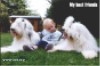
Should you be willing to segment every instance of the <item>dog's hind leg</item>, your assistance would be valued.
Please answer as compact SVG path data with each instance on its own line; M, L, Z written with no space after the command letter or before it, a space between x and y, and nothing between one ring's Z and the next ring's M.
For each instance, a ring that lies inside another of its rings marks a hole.
M68 44L65 42L64 44L64 42L61 44L59 44L55 46L50 50L47 51L50 52L54 52L58 50L61 51L69 51L73 50L73 47Z
M60 50L64 48L59 45L56 45L55 47L54 45L52 49L47 51L48 53L53 52L57 52L55 51Z
M92 50L86 50L81 52L83 56L87 59L91 59L97 57L97 52Z

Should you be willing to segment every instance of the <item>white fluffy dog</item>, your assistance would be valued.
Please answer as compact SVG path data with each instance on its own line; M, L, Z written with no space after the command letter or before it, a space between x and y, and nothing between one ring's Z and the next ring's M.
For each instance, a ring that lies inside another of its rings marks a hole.
M97 57L98 47L97 48L97 43L94 37L93 36L85 26L85 25L82 24L78 22L74 22L74 18L71 16L69 16L65 21L63 28L64 30L64 37L65 39L60 40L62 41L58 41L60 42L56 45L50 50L47 52L53 52L59 50L66 51L70 51L75 50L73 51L81 52L83 56L87 59L91 59L95 57Z
M32 49L36 48L35 44L37 44L37 43L40 39L39 35L37 35L39 34L35 32L32 25L27 19L21 18L16 18L16 20L11 24L10 31L14 38L13 37L13 41L11 45L12 46L1 47L1 53L12 52L14 52L23 51L23 47L24 45L30 47L30 49Z

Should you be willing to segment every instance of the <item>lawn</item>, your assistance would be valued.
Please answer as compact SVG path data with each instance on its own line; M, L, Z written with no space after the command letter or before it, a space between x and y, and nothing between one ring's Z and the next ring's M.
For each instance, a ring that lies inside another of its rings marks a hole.
M85 59L84 58L80 53L74 52L60 52L60 51L53 53L48 53L42 49L38 49L38 50L30 52L24 52L26 51L15 53L11 53L1 54L1 65L88 65L92 66L97 65L99 66L99 57L89 60ZM12 40L12 36L8 33L1 33L1 46L10 45Z

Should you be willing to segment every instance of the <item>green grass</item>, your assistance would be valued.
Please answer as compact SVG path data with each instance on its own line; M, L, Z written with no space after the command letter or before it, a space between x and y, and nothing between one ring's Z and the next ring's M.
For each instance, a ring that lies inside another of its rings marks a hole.
M82 53L72 52L60 52L60 51L53 53L48 53L44 50L42 49L38 49L38 50L30 52L24 52L26 51L15 53L9 53L1 54L1 64L4 65L88 65L92 66L95 65L99 65L99 57L89 60L85 59L84 58L81 54ZM1 36L1 46L10 45L12 40L12 36L8 33L2 33ZM17 62L13 61L2 61L5 59L13 59L11 60L18 59L23 59L26 61L15 61Z

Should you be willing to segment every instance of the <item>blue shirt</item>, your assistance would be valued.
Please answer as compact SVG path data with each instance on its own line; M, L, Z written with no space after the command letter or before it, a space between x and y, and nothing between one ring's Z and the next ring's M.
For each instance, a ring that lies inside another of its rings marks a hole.
M42 40L48 42L50 44L51 44L55 45L58 41L61 35L62 35L60 31L56 30L55 32L51 33L45 30L43 30L42 33L43 35Z

